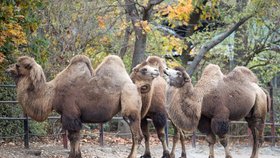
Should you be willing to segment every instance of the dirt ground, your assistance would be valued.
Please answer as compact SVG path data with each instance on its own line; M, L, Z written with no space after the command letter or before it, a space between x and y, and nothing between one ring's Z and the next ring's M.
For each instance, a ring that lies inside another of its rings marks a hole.
M69 149L64 149L62 144L60 140L37 139L30 142L30 148L25 150L22 142L18 142L2 143L0 147L0 158L61 158L68 157ZM81 143L82 156L85 158L123 158L127 157L130 151L131 145L131 140L117 137L109 136L105 137L105 142L104 146L99 146L97 139L93 138L82 138ZM206 142L201 140L196 143L196 148L192 148L190 141L186 141L187 153L187 158L208 158L208 147ZM249 158L251 153L251 146L247 143L234 142L230 144L230 146L233 158ZM280 158L280 146L270 147L270 143L265 143L260 150L259 158ZM162 152L161 145L154 135L151 139L151 150L153 158L159 158L162 156ZM224 158L224 152L223 148L220 144L216 144L215 149L215 158ZM144 150L144 141L139 148L137 157L140 157ZM176 153L176 157L180 157L180 146L178 143ZM170 138L169 150L171 149L172 143Z

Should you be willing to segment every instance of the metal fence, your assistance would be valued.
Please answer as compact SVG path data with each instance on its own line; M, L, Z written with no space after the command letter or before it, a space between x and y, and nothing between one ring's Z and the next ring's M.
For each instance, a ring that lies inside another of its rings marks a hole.
M268 118L267 119L266 128L270 127L270 135L265 135L265 138L269 138L271 141L272 146L275 146L276 139L280 137L280 136L278 136L276 131L279 130L280 132L280 128L279 120L275 120L275 109L279 110L279 101L274 101L273 98L273 89L271 86L270 91L270 92L272 99L272 107ZM29 136L30 138L29 129L29 122L31 118L26 116L27 115L23 115L23 117L6 117L0 116L0 120L6 120L10 121L17 120L22 120L23 122L24 133L21 135L15 135L10 137L22 137L23 135L24 141L24 146L25 148L29 148ZM104 138L103 140L104 133L104 129L103 124L99 124L99 141L100 145L104 145ZM203 137L206 135L203 135L198 132L192 134L192 146L195 147L197 137ZM64 148L67 148L67 135L66 131L64 131L60 134L62 135L62 140ZM8 100L10 101L0 101L0 106L4 104L9 104L13 105L18 106L18 102L13 100ZM241 138L245 137L250 138L250 134L249 129L247 133L248 134L240 135L229 135L229 137ZM232 121L231 124L247 124L247 122L245 121ZM0 88L15 88L15 85L0 85ZM49 115L48 120L59 119L60 119L60 116L50 116ZM121 117L113 117L113 120L120 120L123 118ZM167 134L168 132L168 125L165 129ZM166 138L167 144L168 142L168 134ZM1 140L1 135L0 138Z

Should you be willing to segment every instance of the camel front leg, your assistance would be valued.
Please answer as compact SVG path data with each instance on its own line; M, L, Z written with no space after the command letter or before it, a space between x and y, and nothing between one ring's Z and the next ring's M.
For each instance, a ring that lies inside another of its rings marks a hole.
M69 158L81 158L80 143L79 145L80 141L80 131L74 131L68 130L68 138L70 142L70 151Z
M212 133L214 132L211 132L206 135L206 140L209 144L209 158L214 158L214 145L216 141L216 138L214 134Z
M149 137L150 139L148 128L148 123L147 118L145 118L141 120L141 128L144 136L145 144L145 150L144 155L141 156L141 158L151 158L150 148L149 143Z
M124 120L127 122L130 127L130 128L132 135L132 141L133 143L130 154L129 154L128 158L136 158L137 152L138 147L141 142L142 138L143 140L143 135L140 126L140 113L139 115L137 111L136 112L132 112L130 113L132 114L123 116Z
M225 154L226 156L224 157L228 158L232 158L229 148L228 142L228 138L225 134L224 136L219 136L220 142L223 146L225 150Z
M181 148L181 157L179 158L186 158L186 154L185 141L185 137L183 132L173 124L174 129L173 144L172 149L170 155L171 158L175 158L175 152L177 143L180 138Z
M177 127L172 123L174 129L173 144L172 149L170 154L171 158L175 158L175 154L176 146L180 136L179 132Z
M163 149L163 153L162 158L170 158L169 152L167 148L167 143L166 145L165 137L164 128L166 124L164 125L159 123L158 120L153 120L153 122L155 126L157 132L158 138L160 141Z
M181 157L179 158L186 158L187 157L186 153L185 142L185 136L182 130L179 130L180 134L180 138L181 148L182 152L181 150Z

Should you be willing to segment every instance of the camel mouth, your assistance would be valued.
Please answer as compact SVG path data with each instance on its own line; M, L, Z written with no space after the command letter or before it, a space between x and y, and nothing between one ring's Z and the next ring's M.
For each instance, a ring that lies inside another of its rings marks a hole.
M154 72L156 73L153 73L150 75L154 78L158 77L160 75L159 72Z

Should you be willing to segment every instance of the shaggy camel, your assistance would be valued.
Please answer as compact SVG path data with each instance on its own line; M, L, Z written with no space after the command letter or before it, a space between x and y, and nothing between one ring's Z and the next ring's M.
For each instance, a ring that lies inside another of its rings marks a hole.
M254 141L251 158L257 158L258 156L259 148L263 141L263 132L266 114L269 110L270 104L270 100L269 96L265 90L258 86L258 80L254 73L245 67L238 66L227 75L223 75L218 65L209 64L204 70L200 79L193 89L189 88L191 92L197 95L200 99L194 98L189 98L189 95L186 95L189 99L190 102L198 103L202 105L201 113L201 117L199 121L198 128L202 133L206 133L207 137L206 138L210 148L209 157L214 158L214 145L216 141L216 134L220 139L220 143L225 147L225 157L230 158L232 157L229 150L227 135L230 121L244 118L248 123L249 128L251 129ZM170 77L170 83L174 83L180 86L183 81L179 74L187 73L181 69L177 69L177 72L174 77ZM184 129L184 118L178 117L182 123L177 124L180 128Z
M148 123L147 119L149 118L152 120L157 132L158 137L162 144L163 148L163 157L170 157L175 158L175 147L179 137L177 133L177 129L175 126L174 130L176 134L173 138L173 145L171 153L169 154L165 140L164 128L166 124L167 118L167 113L165 108L166 100L166 93L167 84L163 77L163 70L165 66L161 58L154 56L149 56L147 60L136 66L133 70L131 74L131 78L138 88L141 93L142 99L142 106L141 115L145 117L141 121L141 127L144 135L145 141L145 151L143 156L140 157L145 158L150 158L151 156L149 144L149 138ZM180 140L182 145L182 157L185 157L185 152L184 137L182 136Z
M165 78L170 86L167 91L167 99L166 108L170 118L172 122L178 129L176 133L177 137L181 138L181 145L183 146L184 135L183 131L194 131L197 127L200 118L201 112L201 103L197 100L199 100L199 96L195 92L195 90L191 82L191 78L189 76L186 72L184 68L180 67L176 67L175 69L171 69L167 68L164 68ZM186 151L180 156L186 158Z
M25 56L19 58L16 63L7 70L15 80L17 87L17 98L25 113L36 121L42 121L46 119L48 115L53 109L61 115L62 127L69 132L68 138L71 146L69 158L80 158L81 154L79 142L80 138L80 131L82 127L82 123L102 123L110 120L114 115L120 111L125 121L129 124L132 134L133 145L130 153L128 157L132 158L136 157L138 145L141 141L143 137L140 127L140 122L141 118L140 114L142 105L141 101L141 97L136 87L133 83L126 71L123 62L119 57L112 55L105 58L103 62L99 65L95 71L91 68L90 60L86 56L78 55L71 59L70 64L51 81L47 82L42 68L32 58Z

